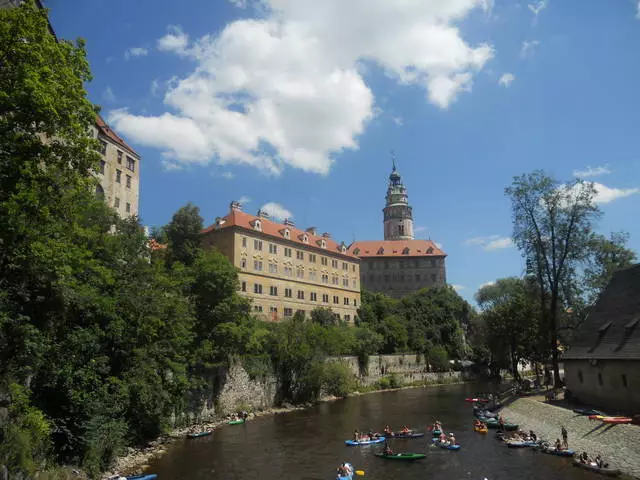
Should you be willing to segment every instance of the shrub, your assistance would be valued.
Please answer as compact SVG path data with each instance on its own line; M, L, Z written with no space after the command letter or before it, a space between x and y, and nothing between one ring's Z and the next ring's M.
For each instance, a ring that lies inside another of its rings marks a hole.
M330 362L324 365L323 380L323 387L326 393L339 397L343 397L352 391L355 385L355 379L350 369L346 364L338 362Z
M378 382L378 387L381 389L389 389L400 388L402 385L402 383L398 377L394 374L389 374L391 375L386 375L381 378Z

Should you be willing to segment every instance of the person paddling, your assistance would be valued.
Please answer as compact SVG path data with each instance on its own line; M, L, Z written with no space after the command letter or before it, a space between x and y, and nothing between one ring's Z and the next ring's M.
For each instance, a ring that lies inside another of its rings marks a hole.
M568 448L568 433L564 425L561 428L561 433L563 441L563 444L565 449Z

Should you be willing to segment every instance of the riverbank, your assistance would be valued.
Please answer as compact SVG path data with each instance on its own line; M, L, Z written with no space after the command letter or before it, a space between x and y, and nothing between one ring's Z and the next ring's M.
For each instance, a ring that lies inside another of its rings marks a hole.
M539 437L553 443L557 438L561 438L560 428L563 424L568 432L569 447L577 452L585 451L594 456L598 454L602 455L613 468L617 468L626 474L640 478L640 427L633 425L610 425L590 420L584 416L578 415L569 409L545 403L535 398L519 398L511 403L502 410L502 414L505 419L518 424L525 431L534 430Z

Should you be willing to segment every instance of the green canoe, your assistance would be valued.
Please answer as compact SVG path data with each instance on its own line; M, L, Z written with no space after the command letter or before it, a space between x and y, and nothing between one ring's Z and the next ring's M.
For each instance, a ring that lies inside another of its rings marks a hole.
M228 425L236 425L245 423L245 419L239 419L241 420L236 420L230 421L229 420Z
M386 459L395 460L414 460L423 459L427 456L425 454L417 453L412 453L409 452L405 453L397 453L388 455L383 453L376 453L375 456Z

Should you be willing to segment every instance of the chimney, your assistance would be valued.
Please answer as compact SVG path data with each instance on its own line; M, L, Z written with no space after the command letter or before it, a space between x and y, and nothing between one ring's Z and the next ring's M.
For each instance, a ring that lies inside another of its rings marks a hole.
M317 235L317 228L315 227L308 227L306 230L307 233L311 235Z
M322 237L327 238L327 239L330 238L331 238L331 237L330 233L326 232L324 232L323 234L322 232Z
M230 210L231 212L235 211L240 212L242 211L242 207L240 203L237 201L232 201L230 204Z
M257 213L257 216L261 218L265 218L267 219L270 217L268 213L265 211L261 209L259 209Z
M283 224L284 222L284 225L293 227L295 224L291 219L287 218L285 218Z

